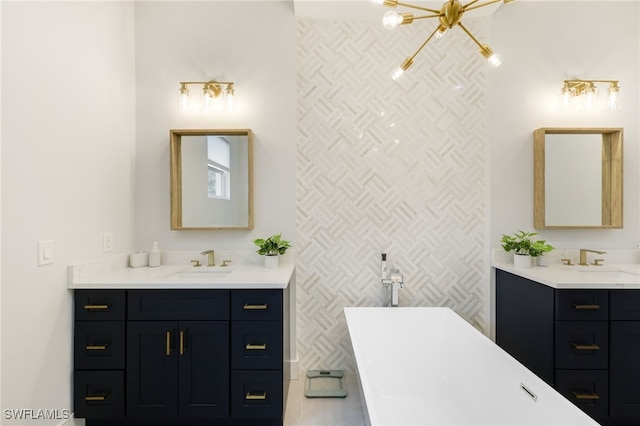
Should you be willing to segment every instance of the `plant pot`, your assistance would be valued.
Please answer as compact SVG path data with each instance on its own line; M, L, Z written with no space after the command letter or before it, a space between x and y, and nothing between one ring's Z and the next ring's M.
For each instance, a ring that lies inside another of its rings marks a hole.
M265 264L263 265L267 268L277 268L279 264L279 256L277 255L265 255L264 258Z
M529 255L524 255L514 254L514 260L513 258L514 266L514 267L519 268L530 268L531 266L531 256Z
M544 255L541 255L536 257L536 262L537 266L542 267L547 267L549 263L549 259L548 256Z

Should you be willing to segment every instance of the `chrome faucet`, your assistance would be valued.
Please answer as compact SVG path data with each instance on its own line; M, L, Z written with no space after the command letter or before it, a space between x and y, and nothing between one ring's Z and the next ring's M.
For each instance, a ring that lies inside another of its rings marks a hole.
M599 254L607 254L605 253L607 252L588 249L580 249L579 260L578 266L579 265L584 266L588 266L587 259L587 253L589 252ZM602 266L601 265L601 264L595 261L594 265ZM602 261L602 259L598 259L598 261Z
M398 268L388 270L387 268L386 253L382 253L381 268L382 294L382 307L397 307L399 302L399 289L404 287L403 277Z
M207 250L202 252L201 251L201 255L206 255L208 256L207 265L208 267L212 267L215 266L214 259L214 250Z

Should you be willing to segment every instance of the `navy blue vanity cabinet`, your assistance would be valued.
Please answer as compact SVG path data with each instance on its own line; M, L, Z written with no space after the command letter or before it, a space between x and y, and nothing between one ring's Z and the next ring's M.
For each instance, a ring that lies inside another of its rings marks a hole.
M228 395L229 377L229 292L218 290L133 290L128 293L127 351L127 417L147 419L158 418L224 418L229 416L229 399Z
M233 291L231 299L231 413L234 418L255 419L274 419L274 423L281 424L284 411L283 351L284 325L283 291L278 289L271 290L241 290Z
M106 418L123 417L125 409L124 371L125 367L125 292L116 290L93 291L83 290L75 290L74 297L74 413L76 417Z
M601 424L608 426L627 426L640 424L640 293L633 290L578 289L554 289L545 285L498 269L496 273L496 343L550 384L559 392ZM535 344L541 345L533 355L526 352ZM528 301L528 307L522 310L517 308L523 301ZM533 344L530 335L537 335Z
M289 381L289 289L229 290L222 289L122 290L75 290L74 371L74 416L86 419L86 426L245 426L249 425L282 426Z

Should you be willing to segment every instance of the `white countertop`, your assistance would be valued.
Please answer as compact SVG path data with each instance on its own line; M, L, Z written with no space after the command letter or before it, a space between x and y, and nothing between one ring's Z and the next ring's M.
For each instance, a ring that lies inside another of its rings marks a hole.
M158 267L147 267L133 268L119 265L108 270L90 274L82 272L82 265L70 265L68 289L282 289L287 288L295 270L295 264L281 262L278 268L266 268L261 265L234 265L226 267L217 266L213 267L202 266L197 268L189 265L162 265ZM199 276L192 278L182 278L173 275L182 271L190 271ZM230 271L225 276L198 277L212 271L217 272Z
M559 264L546 267L533 266L529 268L517 268L511 263L500 261L493 261L492 267L535 281L556 289L640 289L640 264L613 264L601 266L581 266L577 265L569 266Z

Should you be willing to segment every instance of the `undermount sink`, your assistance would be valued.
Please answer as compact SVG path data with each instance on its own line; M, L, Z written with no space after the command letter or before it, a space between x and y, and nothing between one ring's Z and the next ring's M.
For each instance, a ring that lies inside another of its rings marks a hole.
M616 279L621 278L634 278L639 276L634 273L624 271L602 270L588 270L584 269L580 272L584 272L596 275L600 277Z
M187 269L171 273L164 278L172 278L204 280L218 279L227 276L234 269L198 269L195 268L191 269Z

